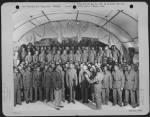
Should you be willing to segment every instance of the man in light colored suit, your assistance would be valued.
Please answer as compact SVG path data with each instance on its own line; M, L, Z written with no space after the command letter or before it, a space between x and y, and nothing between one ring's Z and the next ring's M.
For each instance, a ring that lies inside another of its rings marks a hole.
M135 91L137 87L137 75L135 71L131 68L131 65L128 65L128 71L125 72L125 106L129 104L129 94L130 92L131 104L134 109L136 107L135 92Z
M71 102L75 103L75 88L77 85L77 74L76 69L75 69L73 64L71 62L70 67L71 68L67 71L66 76L66 82L68 89L69 87L69 92L70 96L69 94L70 99L69 100L69 104Z
M112 72L112 76L113 84L112 82L113 94L113 105L116 105L117 101L117 97L118 99L118 103L121 107L122 105L122 93L124 86L125 79L124 76L123 72L118 69L118 65L115 65L114 67L115 71Z

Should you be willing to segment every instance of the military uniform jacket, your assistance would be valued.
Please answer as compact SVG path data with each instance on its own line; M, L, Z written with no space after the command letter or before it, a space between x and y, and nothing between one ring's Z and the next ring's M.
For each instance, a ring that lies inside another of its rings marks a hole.
M23 78L23 82L24 88L32 88L33 86L33 73L28 71L27 71L25 72L24 73Z
M74 61L74 54L70 54L68 55L69 61Z
M33 87L35 88L42 87L42 81L43 77L42 79L43 75L42 72L34 71L33 74Z
M137 75L135 71L133 70L129 71L131 72L126 71L125 74L125 89L136 89L137 87Z
M54 73L48 71L44 71L44 73L43 86L46 88L53 88L54 86L53 80L54 78L52 74Z
M95 58L95 51L91 51L89 54L89 62L94 62Z
M67 62L68 60L68 55L66 54L62 54L61 57L62 62Z
M80 62L81 60L81 54L79 53L77 53L74 55L74 59L76 62Z
M113 82L112 87L115 88L124 88L124 84L125 80L123 72L119 70L120 71L115 72L115 71L112 72L112 76Z
M89 84L87 80L84 75L84 71L82 69L79 73L79 84L81 84L83 86L87 86Z
M45 54L41 53L39 56L39 61L43 63L45 63L47 60L47 58Z
M21 89L23 86L22 77L21 73L14 73L14 77L13 75L14 79L14 89Z
M61 89L62 87L62 76L60 72L55 72L57 71L53 72L52 73L53 81L54 85L54 89L55 88Z
M50 54L47 55L47 58L48 62L54 61L53 60L53 56L54 58L53 54L48 53Z
M88 53L83 53L81 56L81 61L83 62L87 62L88 60Z
M102 81L103 88L112 88L112 77L111 72L107 71L106 72L105 74L104 72L104 79Z
M68 87L71 87L75 85L73 84L77 85L77 81L78 83L77 78L77 73L75 69L69 69L66 74L66 83Z
M33 59L32 54L31 56L27 55L25 59L26 62L28 63L32 63Z
M54 61L56 62L60 60L60 54L55 54L54 57Z
M33 57L33 62L35 63L39 62L39 56L35 54Z

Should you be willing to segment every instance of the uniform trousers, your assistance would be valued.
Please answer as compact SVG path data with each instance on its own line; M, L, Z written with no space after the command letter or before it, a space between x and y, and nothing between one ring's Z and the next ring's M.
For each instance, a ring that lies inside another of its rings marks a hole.
M96 107L97 109L101 109L102 108L101 105L102 105L101 101L102 103L101 96L102 91L101 87L97 86L99 87L94 87L94 90L96 102Z
M55 107L61 106L62 94L62 89L56 89L58 90L54 89L54 93L55 101Z
M34 95L35 93L34 97L35 95L34 100L37 101L39 97L40 101L42 101L42 88L40 87L34 87Z
M17 104L21 104L21 89L17 88L14 88L14 106Z
M115 106L117 103L117 98L118 100L118 104L121 105L122 105L122 92L120 88L114 88L113 91L113 102Z
M49 101L49 100L52 101L54 100L54 88L50 88L46 87L46 100Z
M25 90L25 97L26 101L32 101L33 97L33 89L31 88L25 88L24 92Z
M102 103L104 104L108 104L109 98L109 88L103 88L102 91Z
M126 89L125 92L125 104L129 104L129 92L130 94L131 104L133 107L136 106L135 95L135 91L134 91L131 89Z

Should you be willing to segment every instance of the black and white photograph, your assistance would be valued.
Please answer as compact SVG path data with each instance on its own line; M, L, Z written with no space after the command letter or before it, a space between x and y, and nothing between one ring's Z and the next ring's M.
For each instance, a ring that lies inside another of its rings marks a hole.
M64 115L73 111L75 114L78 110L84 115L91 112L97 114L103 113L110 115L111 113L116 114L119 112L134 112L141 113L147 106L142 107L146 103L144 99L149 97L149 95L144 96L147 90L147 81L149 84L149 78L148 73L141 77L140 70L145 70L140 68L140 58L144 52L140 50L141 37L139 26L140 14L136 8L136 4L124 3L118 3L114 4L106 3L53 3L41 4L43 3L29 4L18 3L14 4L12 9L15 9L11 12L11 25L12 27L9 45L11 49L5 48L5 55L10 52L11 57L10 61L12 66L8 67L11 69L11 77L7 78L4 84L10 83L11 91L7 87L8 85L4 86L3 91L5 91L4 95L6 103L7 97L9 100L14 113L19 114L29 112L38 113L50 116L51 112L55 112L52 115L56 115L60 112L64 112ZM149 60L145 57L145 63ZM141 87L141 81L144 88ZM144 54L148 54L146 50ZM146 79L142 83L142 79ZM10 19L7 19L8 23ZM11 95L7 94L11 92Z

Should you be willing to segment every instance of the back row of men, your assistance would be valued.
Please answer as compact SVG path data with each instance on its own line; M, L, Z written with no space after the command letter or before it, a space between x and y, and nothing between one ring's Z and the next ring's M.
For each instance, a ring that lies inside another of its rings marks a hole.
M22 48L20 52L16 52L15 56L14 57L14 66L16 66L23 62L26 64L36 64L40 62L41 63L45 64L49 64L53 62L65 63L68 62L77 62L79 63L84 62L88 62L94 64L94 63L107 64L112 64L115 62L117 62L122 63L123 59L118 49L117 50L115 46L114 45L112 49L109 49L107 45L103 51L102 47L99 47L98 51L95 50L94 47L90 49L88 48L82 48L84 49L78 48L75 53L74 50L67 50L70 48L65 48L63 51L62 50L58 49L56 52L56 48L53 48L52 50L48 48L46 51L45 48L41 47L37 47L33 49L34 48L28 48L28 50L27 52L25 48ZM61 54L61 51L63 52Z

